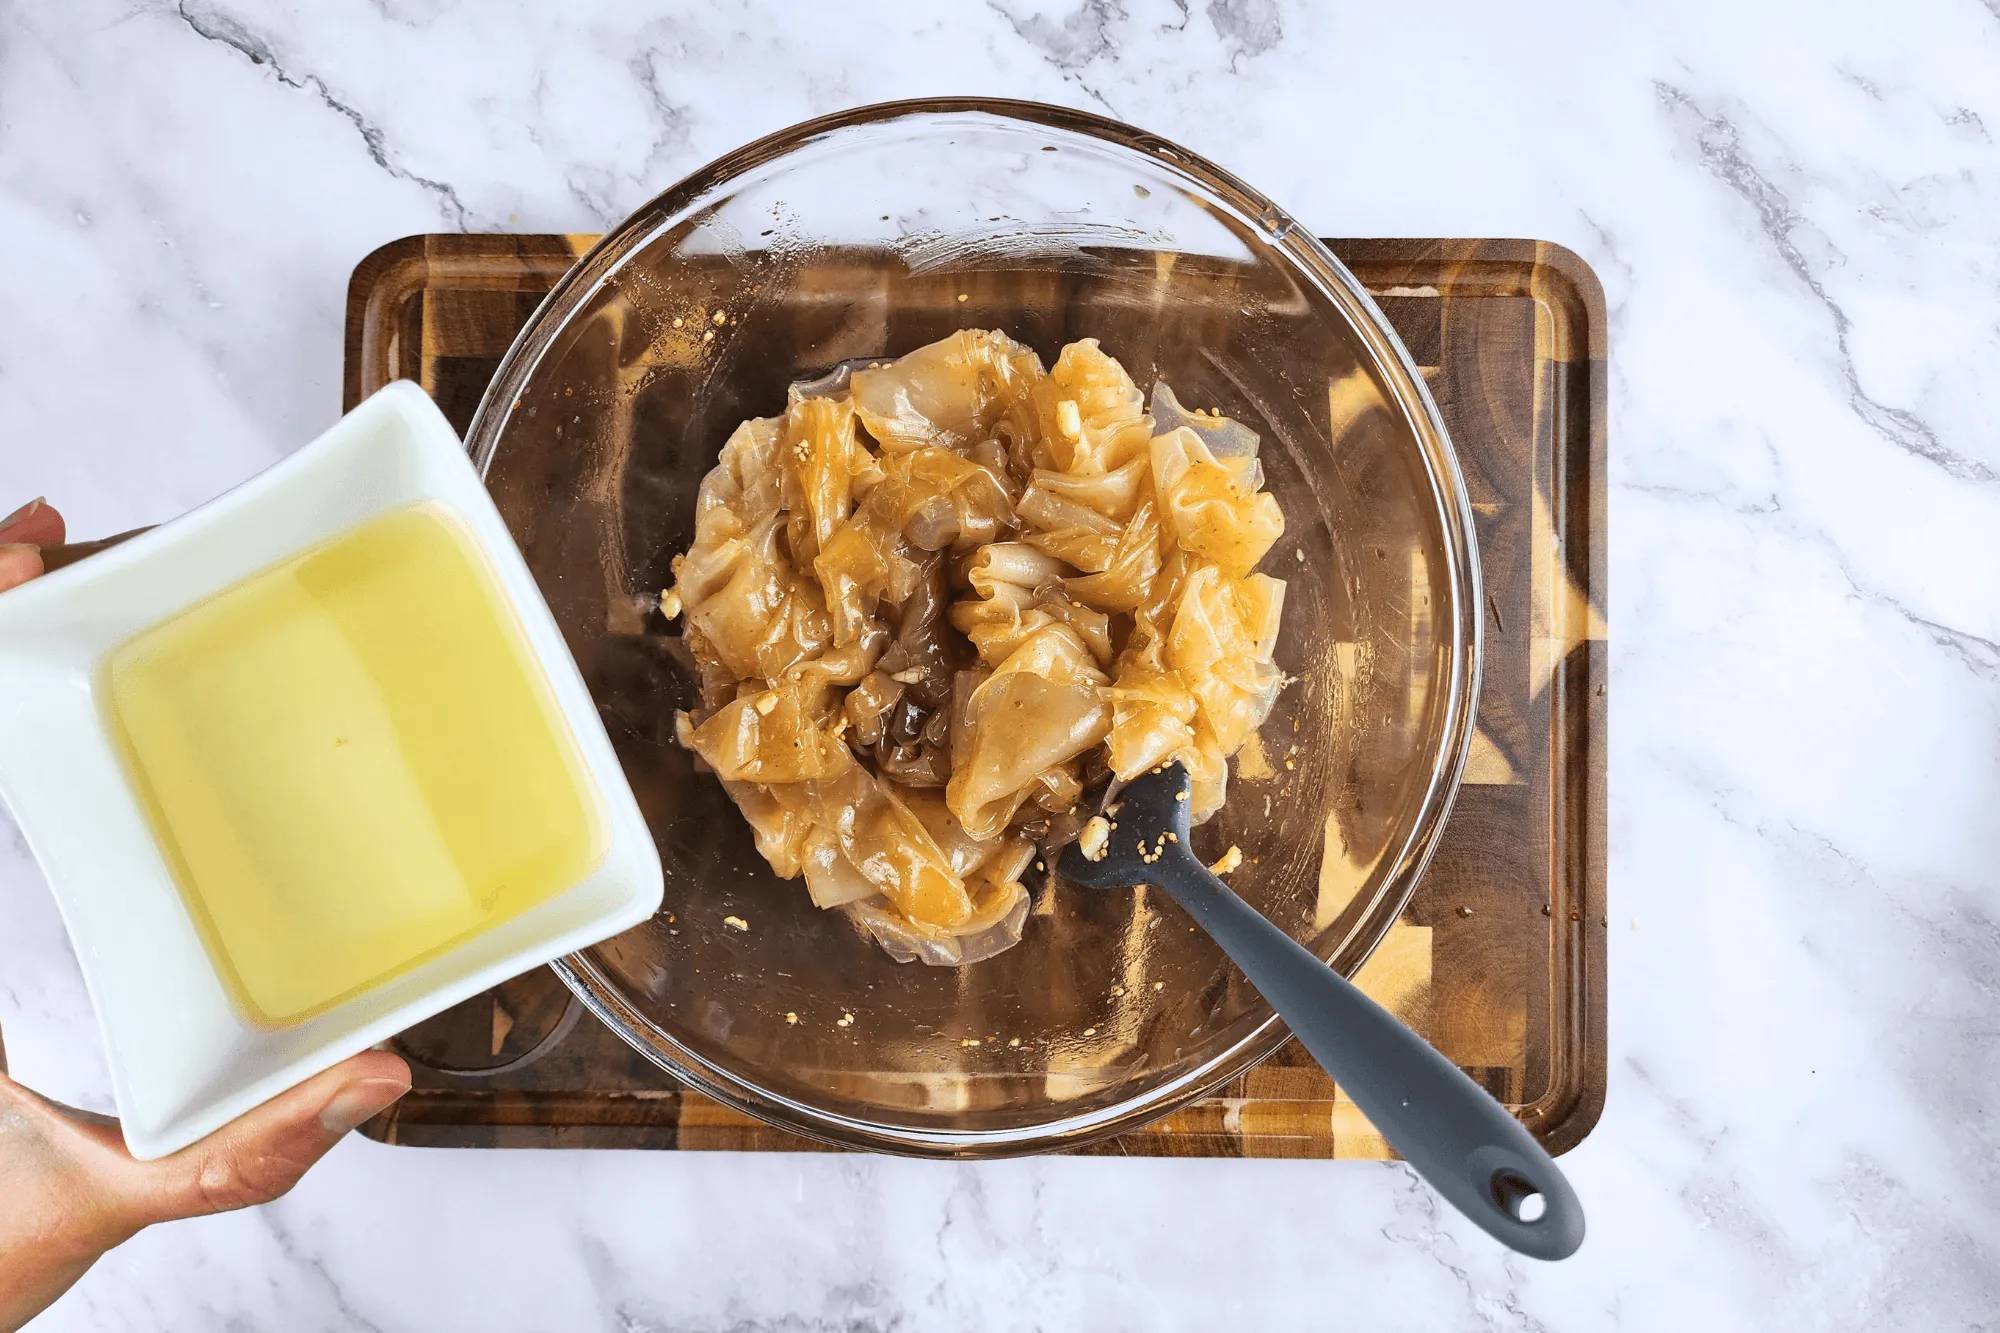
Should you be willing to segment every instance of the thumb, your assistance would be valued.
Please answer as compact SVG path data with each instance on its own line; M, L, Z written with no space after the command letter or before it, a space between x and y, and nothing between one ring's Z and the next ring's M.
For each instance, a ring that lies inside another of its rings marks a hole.
M113 1205L134 1228L161 1221L231 1210L267 1202L284 1194L344 1135L400 1098L410 1088L410 1070L401 1057L372 1050L346 1060L256 1108L200 1142L166 1158L147 1163L132 1162L107 1184Z

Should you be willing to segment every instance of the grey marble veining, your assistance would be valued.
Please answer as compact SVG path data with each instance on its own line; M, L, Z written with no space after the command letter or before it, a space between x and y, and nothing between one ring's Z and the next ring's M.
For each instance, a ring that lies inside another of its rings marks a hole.
M1064 1160L957 1166L845 1157L432 1152L349 1142L275 1207L152 1231L110 1256L38 1326L55 1329L915 1330L1212 1328L1938 1330L2000 1327L2000 543L2000 8L1994 1L1335 6L1292 0L995 0L983 6L365 0L0 1L0 507L46 492L87 536L170 517L308 440L338 412L342 298L353 262L387 238L427 230L597 230L712 156L806 116L885 98L972 92L1064 102L1127 118L1222 162L1323 234L1536 235L1577 248L1602 275L1612 307L1611 1091L1603 1121L1566 1162L1591 1214L1580 1258L1556 1267L1504 1256L1394 1165ZM93 1019L52 905L18 834L0 822L0 1016L15 1074L64 1101L109 1106Z

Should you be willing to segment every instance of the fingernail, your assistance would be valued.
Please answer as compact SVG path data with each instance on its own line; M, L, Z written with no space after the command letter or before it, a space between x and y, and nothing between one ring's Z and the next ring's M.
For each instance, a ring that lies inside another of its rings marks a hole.
M0 520L0 532L4 532L8 528L30 516L45 502L45 497L37 497Z
M391 1079L371 1079L346 1086L335 1095L321 1112L320 1119L323 1129L329 1134L336 1137L346 1134L391 1105L409 1090L407 1082Z

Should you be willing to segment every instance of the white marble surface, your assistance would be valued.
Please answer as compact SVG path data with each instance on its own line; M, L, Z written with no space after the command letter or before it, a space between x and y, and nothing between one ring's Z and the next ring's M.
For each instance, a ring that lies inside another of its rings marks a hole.
M169 517L312 436L337 413L343 287L356 259L395 235L436 229L594 230L716 153L805 116L890 97L981 91L1102 108L1232 167L1323 234L1530 235L1566 242L1597 266L1612 303L1611 1093L1600 1126L1565 1162L1592 1216L1582 1256L1559 1267L1505 1257L1393 1165L1075 1160L958 1167L855 1158L411 1151L351 1141L275 1207L147 1233L105 1261L37 1327L65 1329L914 1330L1193 1328L1944 1330L2000 1325L2000 483L2000 1L1324 5L1306 0L1002 0L968 6L403 0L0 0L0 503L46 492L90 535ZM54 1096L103 1107L106 1077L77 972L35 866L0 821L0 1015L16 1074Z

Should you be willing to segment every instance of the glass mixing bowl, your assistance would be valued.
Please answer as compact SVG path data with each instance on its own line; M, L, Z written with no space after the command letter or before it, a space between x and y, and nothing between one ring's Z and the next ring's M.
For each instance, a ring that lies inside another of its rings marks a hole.
M1093 335L1147 388L1164 376L1187 406L1216 409L1254 428L1288 530L1261 567L1290 583L1278 661L1295 680L1235 772L1227 808L1196 837L1205 858L1242 848L1233 888L1345 974L1360 965L1406 904L1448 813L1470 741L1480 658L1478 572L1467 492L1438 414L1408 354L1352 275L1291 219L1233 177L1172 144L1100 117L1035 104L953 99L877 106L809 122L736 151L668 190L604 237L547 297L508 354L473 423L469 443L596 697L666 864L666 905L654 920L557 965L584 1002L647 1059L724 1102L813 1138L922 1155L985 1156L1068 1147L1135 1126L1211 1089L1275 1050L1288 1032L1207 937L1155 891L1090 892L1032 875L1033 912L1018 948L959 970L897 964L839 914L814 910L801 882L776 879L726 794L674 741L673 713L697 698L687 658L656 600L690 541L697 486L742 418L781 412L787 387L853 358L895 356L963 327L1000 328L1052 362L1062 343Z

